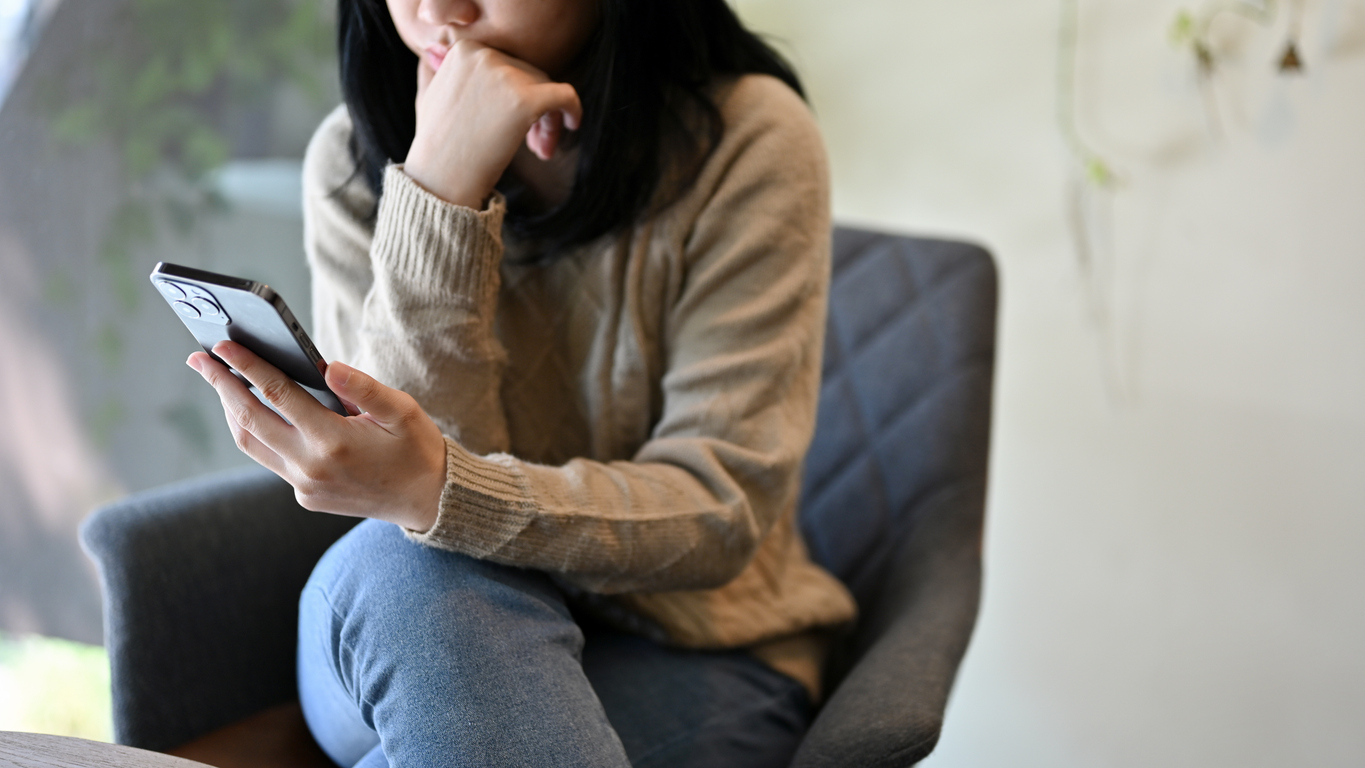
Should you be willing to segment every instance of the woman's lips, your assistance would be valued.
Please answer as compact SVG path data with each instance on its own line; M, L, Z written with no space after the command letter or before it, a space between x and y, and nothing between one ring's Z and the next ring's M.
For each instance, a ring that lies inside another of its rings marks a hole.
M444 59L449 52L449 48L437 45L426 48L425 53L425 57L429 65L433 71L438 71Z

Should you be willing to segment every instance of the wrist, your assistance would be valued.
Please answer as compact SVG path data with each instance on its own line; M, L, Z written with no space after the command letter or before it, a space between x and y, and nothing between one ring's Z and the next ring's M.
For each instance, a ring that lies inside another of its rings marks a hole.
M496 180L485 183L460 183L463 179L456 181L442 178L440 174L432 173L426 162L420 158L414 160L411 156L401 167L401 171L415 183L434 196L450 204L465 207L477 211L483 211L493 191Z
M445 485L447 473L446 462L446 446L444 436L439 436L439 442L433 445L431 452L430 470L412 487L414 491L407 521L402 525L415 533L425 534L434 527L439 517L441 500Z

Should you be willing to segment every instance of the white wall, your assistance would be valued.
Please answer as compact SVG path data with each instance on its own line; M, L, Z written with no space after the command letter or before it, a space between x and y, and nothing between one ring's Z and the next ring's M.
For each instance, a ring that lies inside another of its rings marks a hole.
M1211 85L1221 129L1211 131L1190 58L1166 40L1179 0L1081 0L1077 88L1080 131L1122 176L1112 193L1089 187L1085 197L1102 246L1091 272L1081 270L1067 225L1069 197L1083 186L1056 124L1059 2L736 0L740 12L755 27L785 40L806 79L832 155L837 217L899 231L965 236L988 244L1000 263L1003 291L984 606L931 766L1359 766L1365 759L1365 350L1365 0L1306 0L1303 6L1304 77L1280 78L1274 70L1289 24L1285 6L1270 29L1227 18L1213 27L1218 50L1227 55Z

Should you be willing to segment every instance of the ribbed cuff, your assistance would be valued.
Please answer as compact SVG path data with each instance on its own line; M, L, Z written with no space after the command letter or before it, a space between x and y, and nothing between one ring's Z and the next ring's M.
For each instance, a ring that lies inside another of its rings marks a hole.
M431 529L423 534L407 530L408 537L417 542L481 558L488 557L502 550L528 526L535 514L535 505L526 486L524 475L514 466L516 459L500 454L481 457L470 452L453 439L446 437L447 475L436 520Z
M480 303L490 301L496 296L500 280L498 272L503 253L501 231L506 204L500 193L495 192L484 212L446 202L427 191L405 174L399 164L386 167L371 254L375 268L414 291L468 297Z

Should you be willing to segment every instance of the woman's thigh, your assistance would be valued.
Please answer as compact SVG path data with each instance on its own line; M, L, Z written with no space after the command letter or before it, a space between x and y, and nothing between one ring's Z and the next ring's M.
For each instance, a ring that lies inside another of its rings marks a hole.
M300 696L308 723L322 747L340 765L355 765L380 742L388 762L396 766L627 765L625 754L584 674L580 661L583 637L556 588L543 574L493 564L414 544L392 524L365 521L339 540L318 563L301 598L298 662Z
M301 598L298 667L300 696L309 725L320 745L340 765L384 766L625 765L654 768L786 766L808 724L812 712L802 687L743 652L695 652L666 648L641 638L590 624L586 644L558 589L544 574L502 566L414 544L391 524L365 521L336 543L316 566Z
M689 651L663 647L649 640L588 624L583 659L584 669L622 742L633 766L640 768L786 768L814 714L805 689L794 680L776 672L744 651L717 652Z

